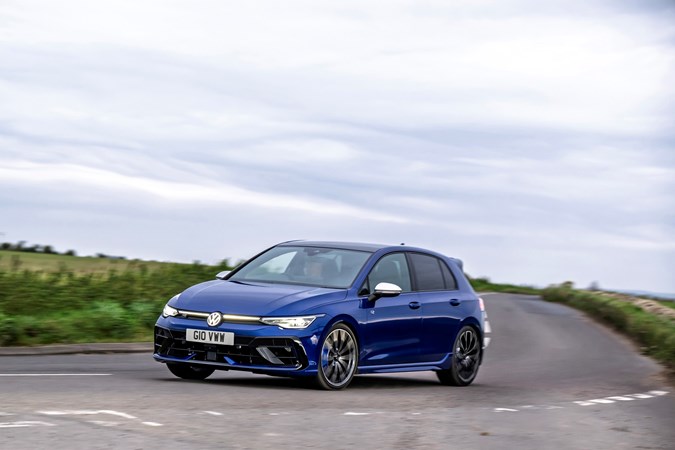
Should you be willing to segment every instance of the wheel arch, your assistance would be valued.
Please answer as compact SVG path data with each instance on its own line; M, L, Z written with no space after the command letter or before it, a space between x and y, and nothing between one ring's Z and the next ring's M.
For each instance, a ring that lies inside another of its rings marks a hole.
M362 351L363 345L362 347L361 337L358 331L359 328L358 323L352 316L346 314L342 314L332 318L326 325L323 330L321 336L320 342L324 342L323 341L332 327L337 324L342 324L346 326L350 329L354 336L356 340L358 346L359 352L359 361L357 361L357 367L360 362L360 352Z

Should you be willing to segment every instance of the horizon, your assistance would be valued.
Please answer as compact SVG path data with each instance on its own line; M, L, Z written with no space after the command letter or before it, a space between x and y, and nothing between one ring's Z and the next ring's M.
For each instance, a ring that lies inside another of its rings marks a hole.
M114 255L97 252L93 254L80 254L76 249L60 250L48 244L34 244L24 241L20 241L12 245L24 244L28 244L20 250L16 248L0 248L0 252L6 251L11 252L44 255L50 255L55 257L62 256L66 256L78 258L89 258L118 259L126 261L135 261L156 263L179 264L195 264L216 265L222 262L227 261L230 266L234 268L248 259L242 258L237 258L225 257L219 260L208 262L197 259L190 261L181 261L146 259L141 259L125 255ZM633 289L629 289L615 290L611 288L607 288L595 279L588 287L578 286L574 288L594 291L595 290L641 296L646 296L655 297L664 300L675 300L675 292L659 292L647 290ZM518 284L512 283L507 280L494 280L488 275L474 276L468 273L464 274L471 279L484 279L490 282L501 284L522 286L527 287L532 287L540 289L564 283L564 282L545 285L539 285L531 283L524 283ZM45 253L43 249L47 247L51 248L51 252ZM8 242L0 242L0 245L7 244L13 244ZM72 251L74 254L67 254Z

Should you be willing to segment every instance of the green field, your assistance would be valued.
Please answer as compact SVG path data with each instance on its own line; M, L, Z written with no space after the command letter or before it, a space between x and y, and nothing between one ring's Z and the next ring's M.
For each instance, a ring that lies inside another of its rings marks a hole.
M670 308L675 309L675 301L671 301L665 300L663 301L659 301L659 304Z
M532 286L522 285L518 285L499 283L494 283L486 278L470 278L471 284L475 291L480 292L495 292L519 294L532 295L538 295L543 290Z
M227 259L216 265L207 265L196 262L191 264L33 253L1 250L0 255L0 345L18 345L23 346L64 343L151 341L153 337L153 326L163 306L169 298L194 284L213 279L218 272L232 268ZM595 293L573 289L570 283L541 290L535 287L493 283L485 278L471 279L474 290L482 292L500 292L541 295L545 300L563 303L579 309L619 330L641 345L644 352L665 363L675 374L675 320L647 312L628 301L621 301ZM670 307L675 307L675 302L661 302Z
M127 260L0 251L0 345L38 345L42 344L129 341L151 341L154 322L168 299L192 285L213 279L219 271L232 269L226 259L217 265L165 263L153 261Z
M148 270L155 270L167 263L152 261L148 261L92 257L85 257L12 251L2 250L0 254L0 271L24 270L50 272L68 271L80 274L95 273L106 273L111 270L122 271L138 269L143 266Z
M163 306L169 298L190 286L214 278L217 272L233 268L226 259L217 265L188 264L93 257L83 257L2 250L0 254L0 345L40 345L44 344L129 341L152 341L153 325ZM496 284L483 278L472 281L477 290L534 294L539 291L531 287Z

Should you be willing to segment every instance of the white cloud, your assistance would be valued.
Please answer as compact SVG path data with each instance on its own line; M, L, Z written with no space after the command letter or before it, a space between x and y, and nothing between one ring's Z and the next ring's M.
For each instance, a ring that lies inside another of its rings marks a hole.
M330 4L310 1L241 3L165 1L5 1L0 4L0 198L8 240L63 240L68 247L96 248L90 222L118 248L157 258L186 258L186 250L148 242L177 233L185 240L194 226L200 260L215 259L210 239L225 239L237 258L254 252L263 238L309 237L419 243L461 256L481 274L543 284L564 278L597 279L604 285L675 291L671 277L644 275L643 280L626 280L617 251L642 262L651 260L654 274L673 262L675 168L671 79L675 74L673 11L664 7L600 0L567 2L562 6L529 0L445 2L343 2ZM222 237L222 223L235 223L236 239ZM598 262L580 269L568 263L576 258ZM25 218L40 216L43 228Z
M339 215L374 221L401 223L413 223L411 219L403 216L376 214L360 208L325 199L312 199L309 194L305 198L287 195L255 192L226 182L189 183L177 181L163 181L146 177L125 175L106 170L68 164L42 164L22 162L15 162L4 160L0 166L0 177L3 183L40 185L47 188L65 184L84 190L95 188L119 192L126 197L133 197L140 194L149 194L159 198L166 202L172 202L177 209L196 204L208 205L219 204L232 204L275 209L282 211L297 211L323 215Z

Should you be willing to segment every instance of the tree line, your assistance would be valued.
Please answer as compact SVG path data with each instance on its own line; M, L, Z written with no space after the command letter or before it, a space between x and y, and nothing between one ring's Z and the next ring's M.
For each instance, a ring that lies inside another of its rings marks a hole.
M30 253L35 253L70 256L78 256L75 250L70 249L64 252L59 252L51 245L43 245L39 244L27 245L27 241L20 241L16 243L6 242L0 243L0 250ZM127 259L125 257L107 255L103 253L96 253L95 256L101 258Z

